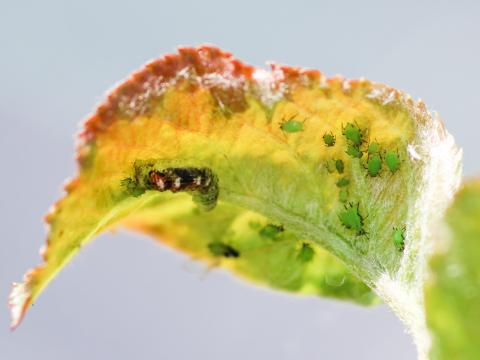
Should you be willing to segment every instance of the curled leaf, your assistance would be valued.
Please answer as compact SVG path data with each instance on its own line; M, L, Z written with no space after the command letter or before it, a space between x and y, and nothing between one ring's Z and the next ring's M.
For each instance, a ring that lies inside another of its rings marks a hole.
M430 228L440 217L458 183L460 154L439 120L429 114L422 102L414 102L408 95L384 85L364 80L346 80L339 77L327 78L318 71L275 65L268 71L245 65L217 48L204 46L197 48L183 48L175 55L169 55L148 64L109 94L107 99L85 123L79 138L78 152L79 174L66 188L67 195L57 203L46 219L50 227L42 264L28 273L21 285L15 285L11 296L12 326L18 325L27 308L63 266L89 241L106 229L123 226L153 235L161 241L212 265L223 266L254 282L289 291L338 297L366 304L376 302L375 292L398 312L416 338L420 340L426 332L423 310L423 259ZM404 228L404 248L400 252L394 241L395 230ZM420 352L426 352L418 340Z

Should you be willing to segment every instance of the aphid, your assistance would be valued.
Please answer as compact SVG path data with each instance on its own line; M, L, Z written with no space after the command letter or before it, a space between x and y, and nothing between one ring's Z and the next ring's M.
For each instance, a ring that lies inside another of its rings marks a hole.
M344 210L339 214L339 219L343 226L348 229L356 231L356 235L366 235L364 228L363 218L359 211L359 204L354 205L353 203L348 203L350 204L344 206Z
M391 173L394 173L399 170L400 164L400 159L398 153L390 150L386 152L385 157L385 162Z
M369 144L368 149L368 154L374 154L379 152L380 148L380 146L378 142L373 142Z
M126 178L121 180L121 185L125 190L127 194L132 196L137 197L141 196L145 191L145 189L139 185L136 181L130 178Z
M302 246L299 253L298 252L297 258L298 260L304 263L309 262L312 260L315 254L315 253L314 249L307 243L305 241L302 245Z
M331 132L323 134L323 138L324 142L327 147L331 147L335 145L336 141L336 139L335 135Z
M343 128L342 133L347 139L349 141L358 148L362 143L363 141L362 135L362 132L358 125L351 123L347 123L347 125Z
M347 147L346 154L354 158L361 158L363 154L363 152L357 147L353 145L348 145Z
M288 133L295 133L300 132L304 130L304 121L300 121L296 120L293 117L288 120L284 120L280 125L280 129L285 132Z
M339 187L344 187L348 186L350 182L348 178L346 177L342 177L344 178L339 179L336 184L338 188Z
M235 249L229 245L219 241L217 241L208 244L208 248L213 255L216 256L220 256L230 258L236 258L240 256L240 253Z
M267 237L272 239L274 238L280 233L284 231L284 227L281 225L268 224L262 228L259 232L260 235L264 237Z
M401 228L398 228L394 227L393 230L394 230L393 239L394 246L396 247L398 251L403 252L405 248L405 227Z
M343 174L344 170L344 163L341 159L337 159L335 162L335 167L337 171L339 174Z
M331 173L335 172L335 162L332 160L326 160L325 162L325 166L328 172Z
M348 190L345 188L341 188L339 194L339 200L344 203L347 202L348 198Z
M367 167L368 173L370 177L374 177L378 176L382 168L382 160L379 154L374 153L374 154L369 155L367 162Z

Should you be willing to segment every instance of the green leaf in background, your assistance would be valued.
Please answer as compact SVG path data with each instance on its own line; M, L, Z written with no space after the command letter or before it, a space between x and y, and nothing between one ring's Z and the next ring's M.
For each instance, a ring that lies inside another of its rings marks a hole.
M432 331L432 342L431 359L462 359L469 360L480 359L480 181L470 181L464 185L456 196L453 204L447 212L445 228L438 232L439 239L443 240L436 243L434 256L430 260L431 273L426 288L426 309L428 325Z

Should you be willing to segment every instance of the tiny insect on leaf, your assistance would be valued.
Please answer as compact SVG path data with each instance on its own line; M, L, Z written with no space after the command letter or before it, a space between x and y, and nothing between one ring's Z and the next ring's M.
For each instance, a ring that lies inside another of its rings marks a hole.
M381 156L375 153L369 156L367 162L367 167L368 173L370 177L374 177L378 176L382 168L382 161Z
M393 241L394 245L399 251L403 251L405 247L405 228L393 228L394 232L393 237Z
M288 120L281 123L280 128L283 131L287 133L295 133L300 132L304 130L304 122L293 119Z
M216 256L220 256L230 258L236 258L240 255L238 251L229 245L219 241L217 242L213 242L209 244L208 243L208 248L213 255Z
M325 144L327 147L331 147L335 145L336 142L336 138L334 134L330 132L331 133L326 133L323 135L323 139Z
M339 200L344 203L347 202L348 198L348 192L347 188L341 188L339 194Z
M348 178L344 177L340 179L339 179L336 184L339 187L345 187L349 185L350 184L350 180Z
M363 218L359 211L359 207L358 203L356 204L349 203L349 204L344 206L344 210L339 214L339 218L342 224L345 228L350 229L355 231L357 235L361 235L365 234L364 226L363 222Z
M346 152L346 154L354 158L360 158L363 156L363 152L357 147L353 145L348 145Z
M259 232L260 235L264 237L272 238L273 239L277 237L277 235L284 231L284 227L280 225L268 224L262 228Z
M344 172L344 163L341 159L337 159L335 162L335 167L338 173L341 174Z
M385 162L387 166L391 173L394 173L398 171L400 166L400 159L398 153L394 151L387 151L385 155Z
M315 252L313 248L307 243L303 243L299 253L297 257L298 260L305 263L308 262L310 262L313 258L315 254Z
M361 129L355 124L351 123L347 123L347 124L343 129L343 134L347 139L350 142L357 147L359 147L362 143L363 142Z

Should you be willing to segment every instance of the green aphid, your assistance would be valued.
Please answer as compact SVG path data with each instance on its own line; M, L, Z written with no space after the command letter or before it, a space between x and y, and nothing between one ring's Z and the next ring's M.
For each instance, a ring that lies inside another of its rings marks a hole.
M356 235L365 235L366 233L364 229L363 217L361 215L359 211L359 205L358 203L355 205L351 203L344 206L344 210L339 214L340 221L345 228L355 231Z
M400 159L398 153L390 150L386 152L385 157L385 162L391 173L394 173L399 170L400 164Z
M122 180L121 181L121 185L124 189L127 194L131 196L138 197L142 195L145 191L145 189L139 185L136 181L130 178L126 178Z
M358 148L362 143L363 141L362 136L362 132L358 125L350 123L347 123L347 124L343 129L342 133L347 139L349 141Z
M259 232L260 235L264 237L267 237L273 239L280 233L284 231L284 227L281 225L268 224L262 228Z
M323 137L324 142L327 147L331 147L335 145L336 141L336 138L334 134L330 132L324 134Z
M346 152L346 154L354 158L360 158L363 156L363 152L357 147L353 145L348 145Z
M300 132L304 130L304 121L300 121L296 120L292 117L291 119L284 121L280 124L280 129L285 132L288 133L295 133Z
M339 174L343 174L344 170L344 163L341 159L337 159L335 162L335 167L337 171Z
M232 258L236 258L240 256L240 253L235 249L229 245L219 241L217 241L208 244L208 248L210 251L214 256Z
M305 263L310 262L313 258L315 254L315 252L313 248L307 243L303 243L299 253L297 256L297 259L302 262Z
M376 154L373 154L369 155L367 162L367 167L368 173L370 177L377 177L379 174L382 168L382 160L380 155L375 153Z
M338 188L339 187L345 187L349 185L350 184L350 180L346 177L342 177L344 178L339 179L336 184Z
M339 194L339 200L344 203L347 202L348 198L348 190L345 188L341 188Z
M368 154L375 154L379 152L380 148L380 144L377 142L373 142L369 144L368 149Z
M398 228L394 227L393 230L394 230L393 239L394 246L396 247L398 251L403 252L405 248L405 227L401 228Z
M325 166L328 172L330 173L334 173L336 165L334 161L332 160L328 160L325 162Z

